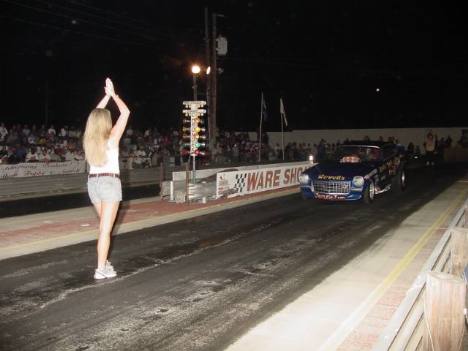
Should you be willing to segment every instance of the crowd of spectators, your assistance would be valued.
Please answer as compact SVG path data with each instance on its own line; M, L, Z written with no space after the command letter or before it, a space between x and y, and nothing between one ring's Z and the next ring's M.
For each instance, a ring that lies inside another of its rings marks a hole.
M0 127L0 164L13 164L25 162L44 162L77 161L84 160L84 153L82 145L82 130L71 126L56 128L52 124L47 128L44 124L41 127L17 124L7 127L1 122ZM155 129L142 132L129 127L122 139L121 158L128 168L139 167L146 167L159 164L166 157L174 156L179 149L179 136L177 131L171 131L163 135Z
M84 154L81 140L83 130L70 126L54 127L54 125L37 127L36 125L16 124L7 127L4 123L0 123L0 164L14 164L24 162L54 162L80 160L84 160ZM187 161L188 155L178 130L172 129L162 132L155 128L143 130L134 129L129 125L121 141L120 158L125 168L140 168L158 166L163 162L167 165L180 165ZM251 140L248 133L237 133L220 131L213 148L211 157L202 157L199 162L213 162L217 164L235 164L257 162L259 155L258 144L257 140ZM273 162L279 160L294 161L307 160L310 154L318 161L325 159L334 152L341 142L330 143L323 139L318 143L300 143L292 142L285 145L284 151L279 143L269 144L268 134L264 133L262 137L261 160ZM424 139L423 147L432 149L436 154L442 155L445 148L451 148L454 143L450 136L440 139L434 134L434 143L429 143ZM409 155L417 155L422 153L419 147L410 142L407 146L402 146ZM398 143L395 138L390 137L386 141ZM463 143L463 138L455 144ZM383 137L379 137L380 141L384 141ZM424 154L429 150L423 150Z
M57 129L51 124L47 129L44 124L39 128L35 125L30 126L26 124L16 124L7 128L4 123L0 123L0 164L14 164L24 162L53 162L77 160L84 160L84 155L80 141L81 135L81 131L77 129L65 126Z
M65 126L56 129L53 124L48 127L43 125L38 128L36 125L16 124L8 127L0 123L0 164L15 164L25 162L54 162L78 160L84 160L84 154L81 139L83 130L77 128ZM172 129L161 132L156 128L149 128L143 131L129 126L121 140L120 159L125 168L140 168L158 166L163 162L168 165L180 165L187 161L188 153L177 129ZM255 162L258 157L258 142L249 140L249 133L238 133L220 132L213 149L213 162L218 163L245 162ZM262 154L263 160L268 159L271 150L268 146L268 137L265 132L263 141ZM211 157L200 158L200 162L207 162Z

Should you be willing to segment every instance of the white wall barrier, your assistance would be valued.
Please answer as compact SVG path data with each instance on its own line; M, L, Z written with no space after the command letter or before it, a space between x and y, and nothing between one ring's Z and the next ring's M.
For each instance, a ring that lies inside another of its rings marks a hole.
M304 170L313 166L310 162L283 164L279 166L262 166L266 168L217 173L216 186L216 198L224 196L231 197L238 196L272 190L300 184L298 178Z
M196 170L196 178L201 179L209 177L221 172L228 170L253 170L265 168L270 167L274 167L288 165L292 166L295 165L300 165L304 164L303 160L302 162L279 163L265 164L248 165L240 166L234 166L219 168L213 168ZM176 172L172 172L172 181L185 181L186 175L186 171L178 171ZM190 170L190 178L191 180L192 174ZM307 164L311 164L308 161Z
M342 143L345 139L354 140L361 140L365 137L369 137L372 140L376 140L381 136L386 140L390 137L394 137L398 139L400 143L406 147L409 142L413 142L415 146L419 146L422 152L424 152L423 142L427 133L431 130L440 138L442 137L447 138L449 135L453 141L453 146L460 139L464 130L468 130L468 126L450 127L433 128L429 127L421 128L392 128L370 129L328 129L306 130L296 130L284 132L284 142L286 146L289 142L318 144L322 138L330 143L336 143L339 139ZM281 145L281 132L268 132L270 146L277 144ZM248 132L249 136L251 140L257 140L257 132Z
M0 179L19 177L26 177L50 175L70 174L79 173L84 173L86 170L86 161L66 161L64 162L51 162L23 163L8 165L0 165Z

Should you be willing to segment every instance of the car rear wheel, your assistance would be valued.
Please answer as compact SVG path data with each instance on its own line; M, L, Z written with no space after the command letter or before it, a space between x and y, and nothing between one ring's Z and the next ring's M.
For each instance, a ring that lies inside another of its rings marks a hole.
M364 192L363 199L364 203L369 204L373 202L374 201L375 193L375 185L373 181L371 180L366 188Z

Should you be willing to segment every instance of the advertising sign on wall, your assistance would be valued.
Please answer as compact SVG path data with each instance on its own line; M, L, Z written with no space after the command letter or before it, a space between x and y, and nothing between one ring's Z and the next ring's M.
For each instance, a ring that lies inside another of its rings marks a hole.
M307 161L302 164L297 163L290 165L286 165L267 168L226 172L221 172L217 174L216 189L217 198L222 196L231 197L266 191L292 186L300 184L298 178L304 170L313 166Z
M0 178L23 177L66 174L83 173L86 171L86 161L66 161L64 162L47 162L23 163L8 165L0 165Z

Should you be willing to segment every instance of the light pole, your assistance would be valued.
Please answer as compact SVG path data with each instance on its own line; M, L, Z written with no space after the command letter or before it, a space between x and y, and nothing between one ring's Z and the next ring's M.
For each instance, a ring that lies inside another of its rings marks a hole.
M194 101L196 101L198 100L197 87L197 75L200 73L201 69L199 65L195 64L193 66L192 64L191 70L193 74L193 87Z
M200 73L201 69L199 65L195 64L191 66L191 70L193 74L193 99L194 101L198 101L197 87L197 75ZM192 154L192 180L194 184L196 181L196 174L195 176L196 169L196 156Z

